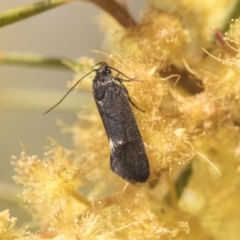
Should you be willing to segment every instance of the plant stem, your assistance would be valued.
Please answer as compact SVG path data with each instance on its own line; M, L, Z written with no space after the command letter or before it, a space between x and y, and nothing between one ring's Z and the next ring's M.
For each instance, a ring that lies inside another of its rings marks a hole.
M189 163L177 178L174 183L174 195L171 190L167 193L165 197L165 201L168 205L173 206L175 206L177 202L180 198L184 190L187 185L190 178L192 174L192 163Z
M20 65L29 67L33 66L34 67L42 67L47 68L45 67L52 68L57 68L70 71L74 71L65 63L67 62L74 66L80 64L77 61L70 59L50 58L41 55L33 54L10 53L8 53L0 52L0 64Z
M229 15L226 19L225 23L222 27L222 29L221 27L223 33L227 32L229 28L231 20L231 19L235 19L239 18L240 14L240 0L238 0L233 7L232 10Z
M27 18L56 7L70 2L73 2L73 0L44 0L46 1L41 1L30 4L23 6L11 9L0 13L0 27L7 26L5 25L11 24L15 22L20 21Z
M113 0L87 0L97 5L112 16L113 17L125 28L128 28L133 26L137 24L135 22L129 13L125 5L119 3Z

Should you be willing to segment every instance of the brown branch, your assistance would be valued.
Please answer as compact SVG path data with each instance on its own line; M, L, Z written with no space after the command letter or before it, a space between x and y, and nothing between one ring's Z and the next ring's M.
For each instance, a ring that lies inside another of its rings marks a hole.
M178 82L178 86L180 86L186 90L189 94L194 95L202 92L203 90L204 92L204 86L202 85L202 81L192 74L185 70L180 70L176 68L176 67L172 65L166 72L162 72L159 74L163 77L166 77L170 75L179 75L180 77L179 81ZM173 81L173 79L171 80L170 78L170 81Z
M133 19L129 13L127 9L124 5L117 2L113 0L87 0L97 5L101 8L108 13L117 20L119 24L121 24L124 28L128 28L133 26L137 24L136 23Z

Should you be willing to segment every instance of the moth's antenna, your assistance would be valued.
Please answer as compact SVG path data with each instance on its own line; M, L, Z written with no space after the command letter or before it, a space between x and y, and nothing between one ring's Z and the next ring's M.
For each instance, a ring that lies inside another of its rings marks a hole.
M130 78L124 74L120 71L113 67L110 67L108 66L109 69L112 69L122 75L128 79L133 81L137 81L137 80Z
M77 86L79 82L94 71L97 71L95 70L91 70L90 72L86 74L72 86L69 90L62 98L59 102L58 102L52 107L44 113L44 115L48 113L61 103L73 89Z
M102 65L109 68L110 69L112 69L118 73L122 75L128 79L132 81L137 81L137 80L130 78L124 74L120 71L113 67L107 66L109 65L105 62L102 61L96 64L91 68L95 68L94 67L101 64Z
M94 67L101 64L102 65L109 67L110 66L106 65L108 64L102 61L98 63L91 67L91 68L95 68Z

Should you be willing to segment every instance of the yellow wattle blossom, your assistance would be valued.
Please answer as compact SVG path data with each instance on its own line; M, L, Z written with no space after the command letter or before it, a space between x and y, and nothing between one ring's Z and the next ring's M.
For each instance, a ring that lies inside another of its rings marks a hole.
M218 13L223 13L227 2L207 1L201 6L191 1L181 1L174 6L174 10L179 9L178 13L168 12L158 8L160 1L149 1L149 5L143 14L140 23L121 30L115 21L107 22L113 25L113 29L118 29L117 35L105 40L113 50L106 56L105 61L130 77L133 81L125 83L133 102L146 112L144 113L132 108L142 136L149 161L151 174L149 179L145 184L132 185L110 171L108 140L99 115L93 102L88 105L93 106L78 113L78 121L70 129L73 135L74 150L65 149L53 141L43 159L23 153L20 158L13 161L17 175L13 177L17 184L23 185L24 189L21 195L28 209L39 225L39 233L31 235L37 239L52 239L56 240L69 239L177 239L200 239L237 240L240 235L240 211L238 206L240 201L239 148L240 142L239 121L240 95L239 66L239 40L240 30L238 21L233 21L229 31L220 45L212 43L213 37L204 37L211 22L216 28L218 16L209 8L215 6ZM3 222L2 232L11 235L13 227L7 212L3 212L0 216ZM92 59L80 58L81 66L88 66L94 63ZM24 229L16 230L16 239L21 239L21 235L28 236ZM91 81L78 87L90 90ZM211 54L207 55L201 48L210 48ZM75 68L77 79L81 71L85 72L85 68L80 70ZM190 81L190 89L186 86Z
M48 214L61 206L63 209L67 205L70 210L75 213L76 216L81 213L82 208L89 204L87 200L81 197L77 192L78 188L83 185L82 180L83 176L87 174L89 166L84 163L84 156L79 157L72 151L64 149L53 143L54 147L46 153L46 157L42 160L35 156L28 157L23 151L21 159L13 162L15 169L18 174L14 178L16 183L24 185L24 190L21 197L28 204L31 211L35 218L40 219L42 218L43 208ZM50 220L48 216L47 218L42 219L44 224L48 225ZM78 211L73 210L78 208ZM83 164L80 164L81 160Z
M0 213L0 239L6 240L23 239L30 239L36 239L38 238L34 238L34 236L28 232L26 227L22 228L16 228L15 224L17 219L13 217L10 218L9 210L5 210L1 212Z

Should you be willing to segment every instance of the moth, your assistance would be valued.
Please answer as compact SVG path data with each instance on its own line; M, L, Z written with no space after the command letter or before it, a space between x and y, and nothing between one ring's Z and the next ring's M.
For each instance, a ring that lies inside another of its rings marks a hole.
M135 81L130 79L125 75L116 69L107 65L105 62L100 62L94 66L100 65L100 67L91 71L79 80L67 93L59 102L46 112L48 112L58 105L77 84L85 77L94 71L96 74L93 80L92 88L93 96L95 101L104 126L109 141L110 149L110 166L112 171L124 179L132 183L142 183L147 181L150 173L148 159L145 150L143 141L137 124L131 108L130 104L134 107L143 112L144 112L133 103L126 88L123 84L124 81ZM129 79L129 80L118 78L119 74L121 74ZM110 71L115 70L118 74L115 78Z

